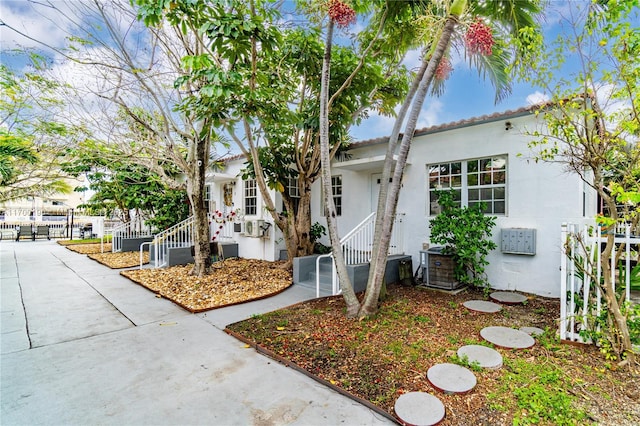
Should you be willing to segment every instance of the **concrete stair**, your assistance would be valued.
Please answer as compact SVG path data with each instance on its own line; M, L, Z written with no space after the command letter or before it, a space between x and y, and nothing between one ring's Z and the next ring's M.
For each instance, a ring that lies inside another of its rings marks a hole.
M320 297L328 296L332 295L332 261L329 257L320 259L320 266L319 270L320 280ZM295 283L297 285L314 290L316 290L316 273L315 268L308 273L307 278Z
M316 268L315 263L317 255L315 256L307 256L294 259L294 283L311 289L316 290ZM369 268L369 263L364 263L353 265L347 265L347 272L356 293L365 291L367 283ZM332 273L331 258L327 257L320 260L320 296L327 296L332 294L331 273ZM385 279L387 283L394 283L399 281L399 272L398 265L400 261L411 261L411 257L406 255L393 255L388 257L387 262L387 267L385 273Z

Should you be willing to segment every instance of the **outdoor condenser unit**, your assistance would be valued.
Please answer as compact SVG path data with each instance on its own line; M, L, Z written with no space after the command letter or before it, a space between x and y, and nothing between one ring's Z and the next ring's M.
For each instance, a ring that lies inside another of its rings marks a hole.
M262 226L264 222L263 220L246 220L244 226L244 232L245 236L250 237L260 237L262 233L261 225Z

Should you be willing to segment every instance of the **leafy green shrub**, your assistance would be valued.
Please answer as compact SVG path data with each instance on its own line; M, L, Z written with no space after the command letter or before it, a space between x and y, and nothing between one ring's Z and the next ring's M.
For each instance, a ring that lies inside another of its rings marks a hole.
M443 253L452 255L455 262L455 277L459 282L485 288L489 287L485 272L485 267L488 263L486 257L490 251L498 246L490 239L496 218L492 216L488 216L483 213L484 205L478 204L468 207L460 207L455 204L452 191L435 191L442 212L430 221L431 235L430 239L432 243L444 245Z

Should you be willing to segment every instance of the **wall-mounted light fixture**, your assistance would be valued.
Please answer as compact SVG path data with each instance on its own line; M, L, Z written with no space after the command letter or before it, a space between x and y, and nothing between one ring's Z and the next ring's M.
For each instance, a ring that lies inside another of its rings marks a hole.
M505 124L505 131L508 131L512 129L513 127L512 123L509 121L508 120Z

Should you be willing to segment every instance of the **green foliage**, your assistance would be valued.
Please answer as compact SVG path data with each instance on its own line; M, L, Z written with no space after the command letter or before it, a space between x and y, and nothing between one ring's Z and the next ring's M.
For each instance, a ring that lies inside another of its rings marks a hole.
M326 228L318 222L316 222L311 226L310 233L310 238L311 242L315 242L323 236L326 235Z
M575 406L575 397L564 390L573 387L570 378L551 363L531 363L527 360L518 358L513 359L505 358L504 363L504 374L500 379L500 388L487 396L492 408L514 413L513 425L545 424L564 425L575 425L584 424L587 418L586 413Z
M158 229L165 229L187 218L190 214L187 193L182 189L170 189L159 176L111 146L93 141L87 140L74 149L68 149L64 154L63 170L72 175L84 174L89 182L89 187L95 194L82 207L95 212L110 214L119 212L125 215L124 219L126 222L128 211L136 210L147 218L146 223ZM169 166L166 173L171 173Z
M314 246L314 253L319 254L326 254L331 252L331 247L327 246L323 244L318 241L322 236L326 235L326 228L318 222L316 222L311 226L310 233L310 240Z
M470 362L467 355L460 357L456 354L453 354L450 358L453 363L470 369L475 372L479 372L482 371L482 368L478 361Z
M444 245L443 253L453 255L456 264L455 269L455 277L459 282L488 289L489 285L485 272L485 267L488 263L486 257L490 251L496 248L496 244L490 239L492 230L495 225L495 217L485 215L481 204L468 207L460 207L456 205L451 191L435 191L442 212L430 221L431 232L430 237L431 242Z
M58 112L63 107L59 97L64 89L63 85L45 77L42 61L38 56L22 51L18 55L31 61L29 71L19 73L4 65L0 65L0 122L2 126L0 130L0 202L32 196L46 196L58 193L69 193L72 189L64 179L68 176L60 173L57 162L59 151L64 144L72 142L82 130L75 126L64 123L57 118L65 115ZM56 117L55 121L50 117Z

